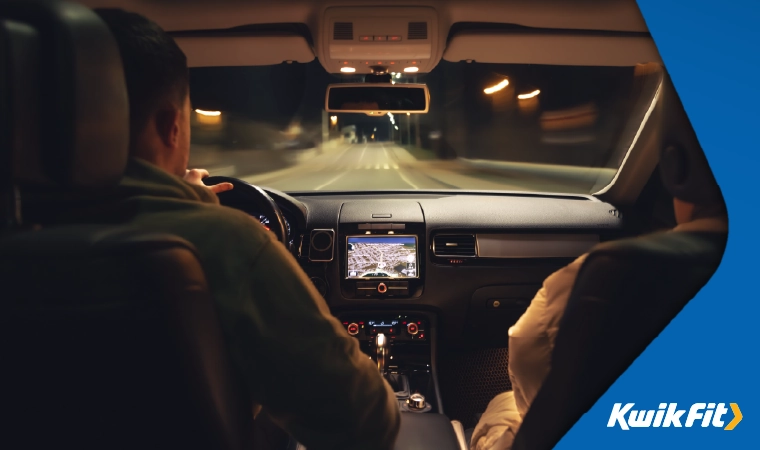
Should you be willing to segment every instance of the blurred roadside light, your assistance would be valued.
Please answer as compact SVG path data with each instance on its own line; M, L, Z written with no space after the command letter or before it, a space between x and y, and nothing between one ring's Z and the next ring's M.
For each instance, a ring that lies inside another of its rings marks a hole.
M336 126L337 124L338 119L337 116L331 116L330 119L331 125Z
M352 67L341 67L341 72L347 73L351 73L355 72L356 69Z
M396 73L395 75L397 79L401 77L402 74L399 72L400 73Z
M398 130L398 126L394 125L394 129L397 130Z
M408 116L410 116L410 113L408 112L405 114Z
M518 95L518 99L529 99L537 96L540 92L540 90L535 90L529 93L523 94Z
M404 68L404 72L417 72L419 70L418 67L417 67L411 66L413 67L408 67Z
M509 80L505 79L493 86L484 89L484 93L489 94L489 95L499 91L503 89L509 85Z
M196 119L198 124L203 126L207 126L217 127L221 126L222 121L221 112L219 111L208 111L196 109Z

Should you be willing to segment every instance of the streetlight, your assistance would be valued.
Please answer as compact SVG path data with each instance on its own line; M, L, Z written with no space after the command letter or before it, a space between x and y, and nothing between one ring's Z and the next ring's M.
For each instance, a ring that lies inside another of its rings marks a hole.
M509 81L505 77L505 79L493 86L484 89L484 93L489 94L489 95L494 93L503 89L509 85Z
M209 111L198 109L196 109L195 112L200 115L213 117L222 115L220 111Z
M517 95L518 99L529 99L538 96L540 92L541 91L537 89L529 93Z

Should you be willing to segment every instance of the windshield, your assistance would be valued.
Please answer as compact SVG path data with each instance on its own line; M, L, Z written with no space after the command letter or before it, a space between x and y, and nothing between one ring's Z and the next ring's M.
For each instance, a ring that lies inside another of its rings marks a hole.
M393 74L393 83L426 83L430 90L430 111L426 114L371 116L363 114L327 114L324 109L326 88L330 83L361 82L361 77L327 74L317 60L306 64L293 63L270 66L191 68L192 128L191 167L207 168L211 174L232 176L257 184L293 193L316 191L443 190L529 191L586 194L598 192L611 183L649 115L659 84L660 66L644 65L633 67L590 67L440 62L430 74Z

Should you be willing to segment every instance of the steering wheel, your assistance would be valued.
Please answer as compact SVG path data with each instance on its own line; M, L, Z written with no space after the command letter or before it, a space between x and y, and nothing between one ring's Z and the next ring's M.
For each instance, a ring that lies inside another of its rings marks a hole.
M217 194L222 205L236 207L237 205L253 203L261 213L269 219L269 224L270 228L275 234L278 240L284 244L288 242L286 222L281 210L274 200L265 191L259 187L235 178L223 176L210 176L203 179L204 184L208 186L226 182L233 184L233 189Z

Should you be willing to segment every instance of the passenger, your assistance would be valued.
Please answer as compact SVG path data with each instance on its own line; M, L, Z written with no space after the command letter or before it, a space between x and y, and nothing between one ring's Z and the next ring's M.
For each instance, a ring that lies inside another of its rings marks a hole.
M470 450L509 450L523 419L551 368L551 357L560 322L563 315L577 275L588 254L584 254L568 265L549 276L531 302L527 310L509 330L509 355L508 370L513 390L499 394L492 399L472 433ZM673 203L677 225L671 232L693 232L728 233L727 213L721 195L716 195L717 200L698 205L674 197Z
M125 72L130 105L130 159L126 173L115 194L118 201L77 213L77 219L95 223L122 223L152 231L169 233L186 239L196 247L216 305L221 326L234 368L239 372L257 412L261 411L309 449L389 449L393 447L400 423L400 413L394 393L371 360L360 351L357 341L348 335L291 254L252 217L240 211L220 206L214 191L225 190L230 186L202 187L203 171L187 172L190 147L190 116L189 75L186 57L171 37L156 24L139 15L115 9L96 11L110 28L119 46Z

